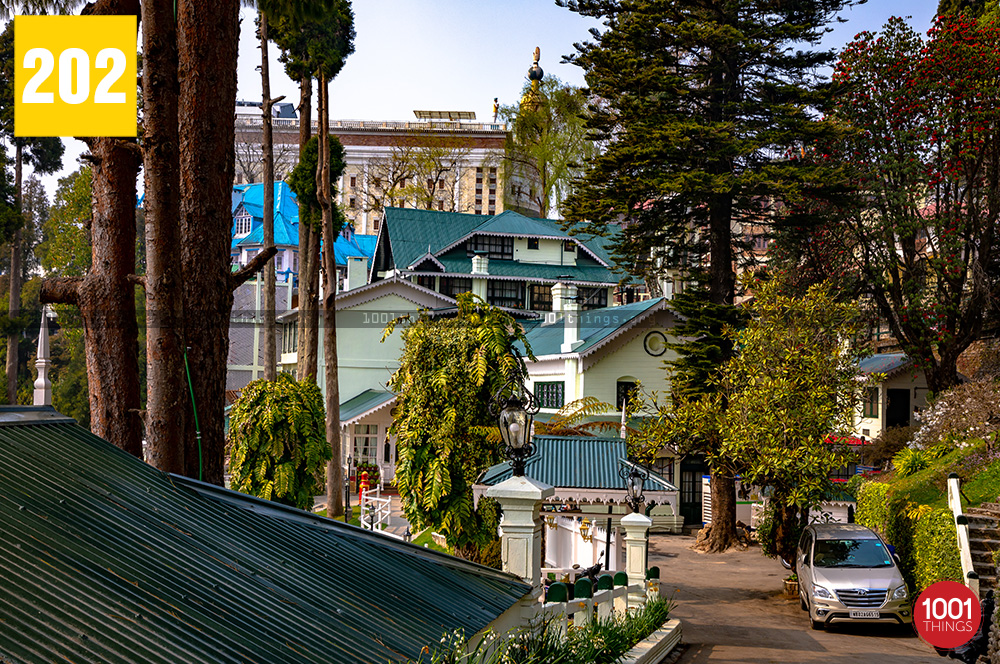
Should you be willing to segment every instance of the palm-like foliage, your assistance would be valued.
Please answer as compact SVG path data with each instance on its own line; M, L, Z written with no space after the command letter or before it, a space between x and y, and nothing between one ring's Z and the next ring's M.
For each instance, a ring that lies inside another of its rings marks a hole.
M14 15L23 14L45 14L62 15L69 14L84 3L80 0L22 0L13 2L5 1L0 3L0 20L10 20Z
M235 490L304 509L311 509L315 495L321 493L324 485L321 479L327 462L331 457L331 450L325 439L325 418L322 393L312 380L297 382L290 374L280 373L275 381L256 380L245 387L231 412L229 440L231 484Z
M548 422L535 421L535 435L570 436L595 436L599 434L611 433L616 436L620 434L621 422L613 420L590 420L590 418L617 412L617 408L612 404L606 403L592 396L588 396L565 404ZM632 431L628 426L626 431Z

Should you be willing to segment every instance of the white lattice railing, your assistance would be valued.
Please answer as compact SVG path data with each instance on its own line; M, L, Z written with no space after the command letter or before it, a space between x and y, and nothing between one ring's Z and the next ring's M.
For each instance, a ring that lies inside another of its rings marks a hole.
M389 525L389 520L391 512L391 497L381 497L380 493L381 487L377 486L362 492L359 497L360 519L362 527L371 530L382 530Z

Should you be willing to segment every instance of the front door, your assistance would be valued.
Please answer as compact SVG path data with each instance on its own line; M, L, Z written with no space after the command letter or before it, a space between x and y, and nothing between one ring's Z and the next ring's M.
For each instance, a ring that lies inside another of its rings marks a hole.
M910 422L910 389L887 389L887 395L886 418L886 428L905 426L909 426Z
M708 468L701 457L688 457L681 462L680 473L680 514L684 519L685 525L697 525L702 523L702 477L708 473Z

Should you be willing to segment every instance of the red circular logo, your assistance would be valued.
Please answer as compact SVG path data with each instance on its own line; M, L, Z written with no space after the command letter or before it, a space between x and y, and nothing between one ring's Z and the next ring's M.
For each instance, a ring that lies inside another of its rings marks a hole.
M920 594L914 606L914 624L920 637L932 646L945 649L953 649L963 645L973 638L980 626L981 618L981 609L978 597L964 585L953 581L941 581L931 585Z

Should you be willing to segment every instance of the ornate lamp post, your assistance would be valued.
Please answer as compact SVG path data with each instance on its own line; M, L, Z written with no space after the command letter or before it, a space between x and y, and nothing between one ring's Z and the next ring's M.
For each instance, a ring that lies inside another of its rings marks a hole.
M626 488L626 502L631 508L634 513L638 513L642 504L644 503L644 486L645 482L648 478L648 473L644 472L634 465L626 466L624 465L619 468L619 474L625 482Z
M533 397L525 388L520 375L517 375L495 394L490 411L497 419L500 432L505 448L504 453L510 460L514 476L524 476L525 461L535 454L535 445L530 441L533 418L538 411L538 407L534 401Z

